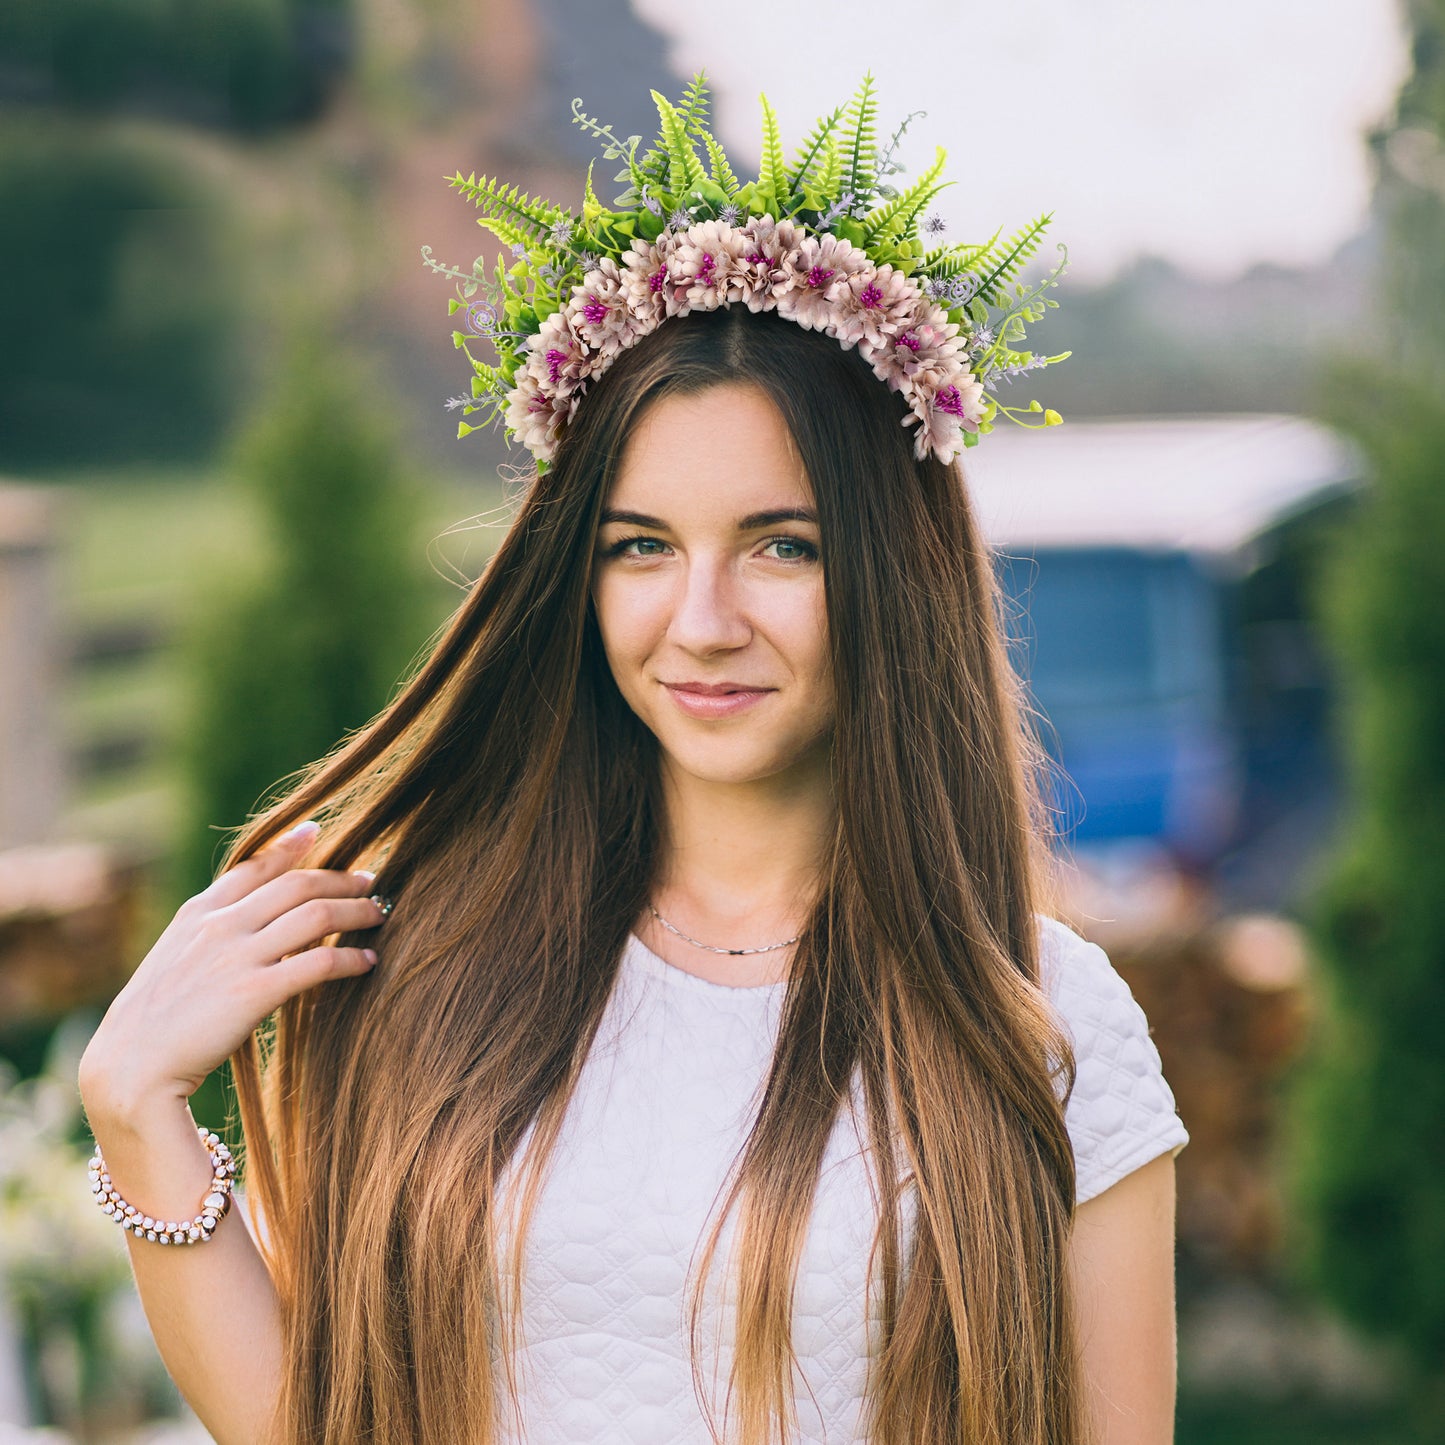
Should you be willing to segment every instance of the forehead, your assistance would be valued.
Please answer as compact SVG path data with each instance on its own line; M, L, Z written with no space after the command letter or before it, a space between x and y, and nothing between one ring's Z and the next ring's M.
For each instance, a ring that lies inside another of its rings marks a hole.
M610 508L664 513L718 509L748 512L812 503L812 491L802 462L782 414L761 388L745 383L726 383L691 394L663 396L646 410L629 435L606 502Z

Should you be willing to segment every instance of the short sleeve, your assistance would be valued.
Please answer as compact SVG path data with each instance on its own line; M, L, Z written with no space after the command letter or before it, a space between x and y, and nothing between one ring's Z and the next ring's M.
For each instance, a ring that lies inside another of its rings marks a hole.
M1040 914L1041 978L1047 995L1074 1044L1077 1069L1075 1087L1066 1107L1066 1123L1076 1155L1076 1203L1083 1203L1166 1151L1176 1156L1189 1141L1143 1010L1101 946L1084 939L1062 922Z

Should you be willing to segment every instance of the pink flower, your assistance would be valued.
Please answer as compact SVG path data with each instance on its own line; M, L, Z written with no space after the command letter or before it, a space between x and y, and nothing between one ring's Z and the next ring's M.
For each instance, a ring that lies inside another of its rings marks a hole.
M775 309L780 296L790 287L789 268L806 234L792 221L776 222L769 213L761 218L753 218L741 229L744 237L743 265L738 284L739 297L752 312Z
M597 359L575 327L575 319L567 309L552 314L543 321L538 333L530 338L525 370L543 390L564 397L581 391L598 371Z
M743 256L748 238L742 232L715 219L691 226L680 238L669 267L669 284L688 309L712 310L741 298L744 265Z
M548 316L528 343L526 359L506 404L507 428L540 459L549 462L587 387L624 350L668 318L743 301L753 312L774 309L802 327L829 332L844 348L856 348L883 382L904 396L910 409L902 424L915 427L914 455L950 462L962 447L964 434L977 431L988 403L982 384L969 368L966 343L946 311L889 263L875 268L861 249L833 234L811 236L793 223L764 216L740 228L715 220L662 232L654 243L638 238L619 262L607 257L587 272L562 309Z
M947 464L963 447L962 432L977 432L984 408L984 388L967 370L959 369L955 372L956 379L934 389L909 389L910 414L903 419L903 426L919 426L915 438L915 456L921 459L932 452Z
M782 270L789 283L777 297L777 307L781 313L808 329L829 330L834 321L839 298L845 293L850 278L871 267L866 254L846 240L829 233L819 237L806 237L793 253L782 262Z
M984 411L986 399L983 385L970 373L966 373L957 382L938 391L934 398L934 409L945 411L958 417L963 428L971 432L976 432Z
M874 348L883 348L890 336L909 327L920 310L921 296L916 284L887 263L878 268L861 270L850 276L836 303L834 324L830 329L843 345L854 346L865 340Z
M643 325L641 334L645 334L664 318L684 314L689 309L671 284L671 261L683 238L682 234L664 230L652 244L641 238L634 239L631 250L623 259L624 269L622 283L630 311Z
M543 389L528 371L519 375L510 396L505 420L507 428L531 451L542 460L551 461L558 437L575 412L582 393L563 397Z
M873 367L876 374L894 390L899 390L912 378L943 363L960 364L962 359L961 346L956 340L959 330L958 324L947 321L947 312L935 305L923 303L921 311L915 311L898 330L883 335L877 344L865 337L860 340L859 349Z
M614 359L617 353L631 345L640 333L639 319L632 314L624 275L611 257L602 259L598 267L588 272L581 283L573 288L572 297L566 308L570 330L605 363Z

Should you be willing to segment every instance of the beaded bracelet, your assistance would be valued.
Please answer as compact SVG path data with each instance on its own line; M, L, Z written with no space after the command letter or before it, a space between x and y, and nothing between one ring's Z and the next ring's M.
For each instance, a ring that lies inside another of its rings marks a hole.
M198 1125L197 1130L213 1159L213 1175L209 1191L202 1202L201 1212L189 1221L161 1221L142 1213L124 1200L113 1187L98 1142L89 1164L91 1187L97 1203L104 1213L136 1237L163 1244L196 1244L210 1239L217 1223L230 1209L235 1162L228 1147L218 1135Z

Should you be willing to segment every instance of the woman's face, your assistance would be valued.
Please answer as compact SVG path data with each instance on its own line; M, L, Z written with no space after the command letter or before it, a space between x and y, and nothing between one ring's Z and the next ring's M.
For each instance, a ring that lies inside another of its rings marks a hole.
M666 397L649 407L631 433L604 509L595 551L592 596L606 654L620 693L658 739L671 765L705 781L746 783L796 770L823 777L834 715L819 530L811 488L781 414L760 388L728 382L694 394Z

